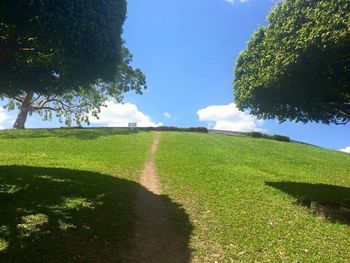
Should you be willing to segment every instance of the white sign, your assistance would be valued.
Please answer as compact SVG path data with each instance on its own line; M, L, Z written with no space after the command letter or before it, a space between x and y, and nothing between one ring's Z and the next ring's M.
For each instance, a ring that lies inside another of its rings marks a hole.
M137 123L135 122L129 122L128 125L128 127L132 129L136 127L137 127Z

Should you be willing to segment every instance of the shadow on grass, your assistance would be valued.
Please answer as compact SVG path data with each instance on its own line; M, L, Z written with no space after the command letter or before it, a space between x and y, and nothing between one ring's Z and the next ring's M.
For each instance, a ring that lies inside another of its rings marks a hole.
M304 206L310 208L317 214L323 216L331 221L335 221L346 224L350 224L350 214L347 208L350 207L350 188L340 186L324 184L317 184L293 182L286 182L266 182L266 186L267 185L282 191L290 195L296 199L296 204ZM346 209L342 211L342 207Z
M100 137L109 136L118 134L119 135L128 135L137 132L136 130L133 131L129 129L125 128L126 129L118 128L60 128L58 129L37 129L15 130L8 130L0 132L0 139L13 139L36 138L43 138L54 137L61 138L59 137L70 138L75 138L85 140L89 140L96 139Z
M170 210L179 214L182 221L178 223L186 228L183 247L183 253L187 255L186 263L191 256L188 243L192 228L187 213L178 205L165 196L156 196L136 183L110 176L92 172L57 168L47 168L23 166L0 166L0 262L123 262L122 255L132 247L132 240L135 222L135 200L137 191L142 191L147 195L160 199L168 206Z

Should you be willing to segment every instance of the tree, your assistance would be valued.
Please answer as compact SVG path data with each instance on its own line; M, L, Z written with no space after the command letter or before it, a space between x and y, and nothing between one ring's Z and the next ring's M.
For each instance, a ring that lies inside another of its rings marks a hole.
M53 96L66 97L70 94L89 92L96 85L115 82L121 60L121 50L122 46L121 33L126 14L126 0L77 0L73 1L67 0L34 1L2 0L0 4L0 94L14 99L21 103L21 112L14 128L23 128L30 104L34 100L38 101L36 94L53 100Z
M282 122L288 119L303 122L313 121L317 122L341 124L349 123L350 117L350 2L346 0L331 1L327 0L286 0L276 5L268 17L268 26L260 27L250 40L245 50L240 54L235 67L235 78L234 82L236 103L241 110L250 109L252 114L263 119L277 118Z
M147 88L145 77L141 70L132 68L130 64L132 61L132 56L127 48L123 46L122 53L122 61L119 66L118 74L113 82L100 82L90 86L65 92L60 95L56 94L43 94L36 92L28 92L22 95L18 95L13 97L8 97L8 102L4 107L9 110L19 109L19 113L14 125L15 128L24 128L24 124L28 114L37 113L43 117L43 120L50 120L53 114L59 118L60 122L64 121L67 126L71 126L75 122L79 127L83 121L89 125L89 117L94 116L98 118L98 114L106 101L111 100L121 102L123 98L123 93L133 90L138 94L142 94L142 91Z

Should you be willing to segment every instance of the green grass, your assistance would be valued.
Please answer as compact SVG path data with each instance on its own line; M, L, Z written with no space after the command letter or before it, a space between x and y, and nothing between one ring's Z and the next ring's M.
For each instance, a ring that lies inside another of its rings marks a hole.
M152 141L152 133L129 133L125 131L109 129L86 129L82 130L48 130L4 131L0 133L0 262L117 262L121 260L120 253L128 247L132 235L135 218L134 208L136 192L140 187L136 182Z
M343 222L331 221L316 216L306 207L299 203L308 200L350 204L350 155L343 153L303 145L260 139L244 138L216 135L173 133L164 133L157 156L157 167L166 193L175 201L182 204L189 214L194 227L191 243L194 262L350 262L350 226Z
M170 209L174 225L189 237L194 262L350 262L350 226L342 221L331 221L316 216L304 204L311 200L323 202L346 203L350 205L350 155L309 146L268 140L203 134L163 132L156 159L157 167L167 196L156 196L177 209ZM0 262L119 262L130 247L136 218L135 205L137 191L147 191L137 183L141 168L147 156L154 135L150 132L130 133L124 130L109 129L59 130L0 131ZM188 223L187 212L192 220ZM185 211L178 205L182 204Z

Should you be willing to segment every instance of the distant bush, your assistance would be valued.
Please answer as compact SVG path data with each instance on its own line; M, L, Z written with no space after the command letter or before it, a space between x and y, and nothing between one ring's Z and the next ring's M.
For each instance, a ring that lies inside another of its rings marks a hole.
M248 132L247 135L248 136L255 138L266 138L270 137L269 135L259 132Z
M290 142L290 138L287 136L277 135L273 135L271 138L271 139L279 141L288 142Z
M153 127L139 128L142 130L147 130L164 131L174 131L191 132L208 133L208 129L204 127L196 127L182 128L170 126L162 126L158 127Z
M247 136L255 138L263 138L273 140L286 142L290 142L290 138L286 136L278 135L270 135L259 132L249 132L248 131Z
M64 127L60 127L60 129L64 129L68 130L75 129L86 129L84 127L80 126L72 126L68 127L66 126L62 126ZM89 126L88 128L90 128Z

